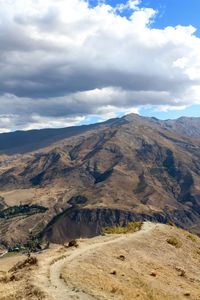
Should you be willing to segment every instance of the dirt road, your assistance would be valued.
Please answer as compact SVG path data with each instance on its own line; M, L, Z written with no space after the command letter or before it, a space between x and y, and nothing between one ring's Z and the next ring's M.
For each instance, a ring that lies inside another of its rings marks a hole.
M86 253L88 254L89 252L97 249L102 248L106 245L112 244L127 239L130 235L131 234L125 235L116 236L118 235L106 236L98 240L96 237L96 241L90 240L89 244L84 244L77 248L73 250L66 250L70 251L62 255L52 258L47 258L42 264L39 269L39 272L35 278L34 284L36 285L47 294L49 299L69 300L73 299L90 300L94 300L95 298L89 295L86 295L84 292L69 285L61 278L61 271L64 266L69 263ZM150 231L156 227L156 224L148 222L143 224L142 229L134 234L135 239L142 235Z

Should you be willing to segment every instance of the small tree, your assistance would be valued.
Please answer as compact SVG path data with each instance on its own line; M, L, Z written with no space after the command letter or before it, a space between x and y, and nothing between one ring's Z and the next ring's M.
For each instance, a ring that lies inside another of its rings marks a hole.
M41 250L41 242L37 237L33 235L32 231L29 231L29 237L26 245L28 252L29 253L33 252L37 252L37 251Z

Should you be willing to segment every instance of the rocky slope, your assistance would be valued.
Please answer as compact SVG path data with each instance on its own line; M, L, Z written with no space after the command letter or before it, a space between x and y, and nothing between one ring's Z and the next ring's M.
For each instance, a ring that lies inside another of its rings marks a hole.
M180 135L184 135L195 138L199 138L200 136L200 118L194 118L182 117L176 120L168 120L160 123L162 127L172 131L172 132Z
M115 224L125 224L130 220L156 220L164 223L171 221L200 235L200 133L198 126L200 119L192 119L182 118L175 121L160 121L154 118L146 118L132 114L119 119L115 119L83 131L72 134L50 143L45 147L39 146L40 150L7 156L5 152L0 159L0 196L4 205L11 206L15 202L12 198L26 190L28 195L31 190L33 195L23 199L22 204L37 204L49 209L45 213L32 216L17 217L8 220L0 219L0 233L4 240L14 243L18 239L22 242L26 237L29 229L33 229L36 233L40 232L51 241L62 242L70 238L80 236L91 236L99 233L102 227ZM15 230L15 236L11 238L9 234L9 230Z

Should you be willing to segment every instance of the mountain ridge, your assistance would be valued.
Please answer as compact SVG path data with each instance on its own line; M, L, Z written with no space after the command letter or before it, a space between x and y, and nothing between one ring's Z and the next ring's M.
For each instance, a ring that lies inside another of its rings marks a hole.
M113 123L133 120L140 119L151 122L159 123L162 128L168 129L175 133L184 135L192 137L194 135L195 138L200 136L200 118L196 117L181 117L177 119L173 119L161 120L154 117L149 117L141 116L137 114L132 113L119 118L109 119L103 122L86 125L73 126L69 127L59 128L53 128L35 129L23 131L24 130L19 130L11 132L4 133L0 133L0 154L6 154L10 155L14 154L23 153L39 150L38 146L39 147L43 148L53 143L72 136L77 135L102 126L106 125L110 125ZM180 124L184 125L182 124L187 122L187 126L192 124L194 131L184 131ZM27 146L23 145L27 142L30 144ZM40 143L40 146L37 144Z
M140 117L139 115L131 114L121 118L113 119L102 124L97 124L88 130L82 129L49 144L27 153L11 155L6 158L0 155L0 195L4 204L10 207L10 203L37 204L49 209L42 215L27 216L23 219L18 217L15 221L11 220L0 220L0 234L7 243L26 240L28 233L30 229L48 239L53 241L56 234L56 242L64 242L70 235L71 228L75 228L73 237L79 237L85 234L79 227L85 228L85 233L95 235L99 233L102 227L112 225L126 225L128 220L152 220L166 223L171 221L180 226L200 234L200 137L197 124L200 120L195 119L191 132L188 125L192 122L187 120L184 135L182 128L174 125L169 127L164 121L158 121L153 118ZM16 237L10 237L8 228L16 231ZM36 226L31 226L32 222Z

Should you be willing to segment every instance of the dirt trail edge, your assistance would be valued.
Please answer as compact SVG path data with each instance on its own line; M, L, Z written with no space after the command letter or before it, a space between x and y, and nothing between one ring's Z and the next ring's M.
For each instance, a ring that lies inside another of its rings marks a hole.
M130 238L130 234L125 234L119 236L113 235L104 237L96 242L92 244L84 244L77 248L72 251L70 251L63 256L57 256L52 262L52 258L48 258L47 260L43 261L38 272L35 275L34 281L34 285L38 286L42 290L48 295L48 299L71 300L71 299L92 300L97 299L92 296L86 294L78 289L78 287L75 288L67 285L65 281L61 277L61 273L62 269L66 264L71 262L79 256L94 250L101 248L105 245L112 244ZM140 236L144 235L155 228L157 224L146 222L143 225L141 230L137 232L132 234L132 239L136 239Z

